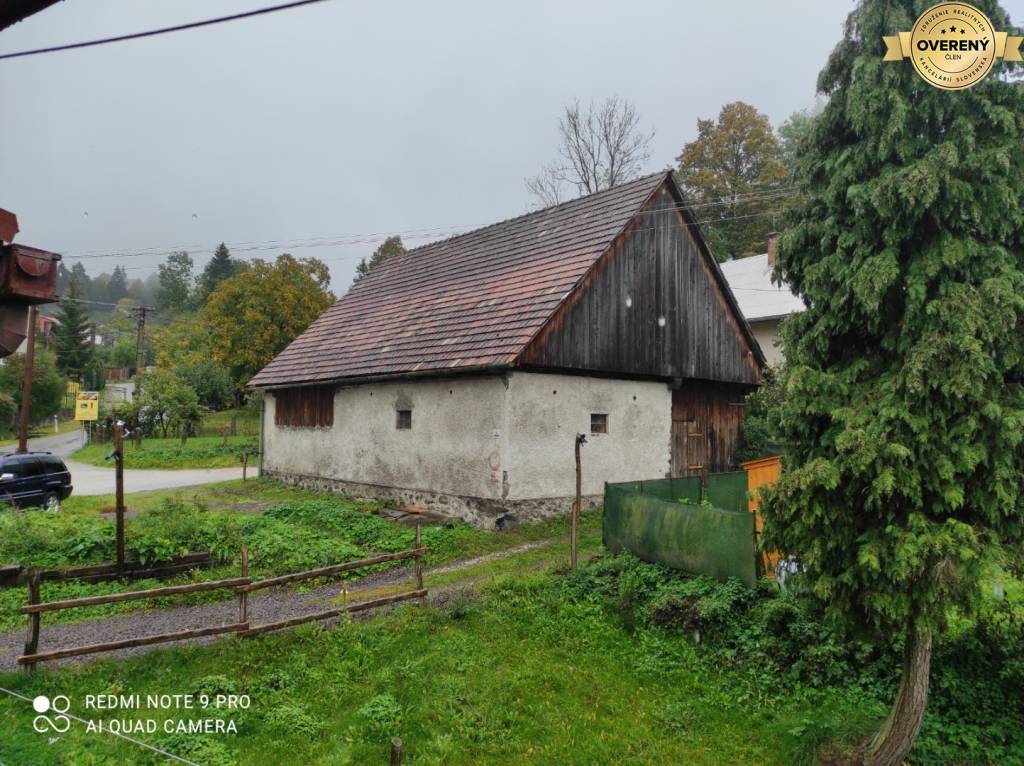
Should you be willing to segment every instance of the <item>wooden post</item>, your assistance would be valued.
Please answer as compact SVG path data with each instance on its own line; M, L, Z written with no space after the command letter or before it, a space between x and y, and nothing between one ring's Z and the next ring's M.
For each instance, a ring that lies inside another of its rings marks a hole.
M34 370L34 362L36 311L35 305L30 305L28 313L28 326L26 339L27 344L22 385L19 419L19 440L17 452L24 453L28 451L27 443L29 418L32 396L32 382Z
M401 766L401 756L402 742L400 738L394 737L391 741L391 749L390 766Z
M114 441L115 472L116 494L116 556L117 570L119 577L124 574L125 555L124 526L125 507L124 502L123 453L123 424L119 421L115 424Z
M35 655L38 650L40 628L41 612L30 613L28 620L28 631L24 651L24 655ZM39 568L34 568L29 572L28 583L28 605L34 605L40 603L40 588L41 574ZM27 672L35 669L35 663L24 665Z
M571 516L571 568L574 572L577 568L578 559L577 548L578 522L581 510L581 445L587 442L584 434L577 434L575 441L576 493Z
M422 561L422 555L419 552L415 557L415 573L417 586L417 590L423 590L424 584ZM415 547L418 551L421 547L421 524L417 521L415 535ZM426 605L426 601L425 596L420 596L419 603L421 607Z
M247 465L248 455L247 451L243 451L242 455L243 469L243 474L242 479L243 483L247 480Z
M239 616L238 623L248 623L248 615L247 611L248 607L247 601L248 595L248 591L241 589L239 592ZM241 577L246 578L249 576L249 569L247 548L243 547L241 553Z

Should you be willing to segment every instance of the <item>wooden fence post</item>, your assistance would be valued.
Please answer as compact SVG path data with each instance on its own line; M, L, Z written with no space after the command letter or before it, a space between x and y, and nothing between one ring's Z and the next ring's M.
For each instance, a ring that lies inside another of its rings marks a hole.
M243 451L242 455L243 471L242 479L243 483L246 482L247 476L247 467L248 455L247 451Z
M391 741L391 749L390 766L401 766L401 756L402 742L400 738L394 737Z
M577 568L577 562L578 556L577 551L578 523L581 510L581 458L580 449L582 444L586 443L586 437L582 434L577 434L575 440L575 446L576 494L571 516L571 568L574 572Z
M28 622L28 631L24 651L24 655L35 655L38 650L41 614L37 612L29 614ZM29 572L28 581L28 605L34 605L40 603L40 588L41 574L39 568L34 568ZM35 669L35 663L25 665L26 671L30 672Z
M415 559L415 570L417 586L417 590L423 590L424 584L422 561L422 554L417 552ZM421 524L417 521L415 535L415 547L418 552L422 545L421 528ZM420 596L419 603L421 607L426 605L426 600L424 596Z
M114 438L115 480L116 539L116 559L118 575L122 577L124 573L125 559L125 528L124 481L123 468L124 464L123 445L123 425L119 420L115 427Z
M239 589L239 624L248 623L248 592L243 589ZM249 568L247 547L243 547L241 553L241 577L248 578L249 574Z

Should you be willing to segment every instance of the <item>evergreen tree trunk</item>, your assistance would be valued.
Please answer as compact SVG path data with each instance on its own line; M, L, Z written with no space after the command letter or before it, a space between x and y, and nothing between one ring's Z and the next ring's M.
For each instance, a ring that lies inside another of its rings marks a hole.
M886 720L867 748L864 761L866 766L900 766L904 761L918 735L927 703L932 645L932 634L930 630L921 630L911 624L908 628L904 652L903 672L896 700Z

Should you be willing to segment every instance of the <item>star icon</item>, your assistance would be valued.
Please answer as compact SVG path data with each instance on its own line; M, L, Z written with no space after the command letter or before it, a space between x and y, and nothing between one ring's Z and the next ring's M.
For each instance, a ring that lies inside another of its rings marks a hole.
M962 35L965 34L965 30L964 29L960 29L960 32Z
M941 31L942 34L946 34L947 30L943 29Z
M958 30L957 29L955 26L950 29L951 34L952 33L954 33Z

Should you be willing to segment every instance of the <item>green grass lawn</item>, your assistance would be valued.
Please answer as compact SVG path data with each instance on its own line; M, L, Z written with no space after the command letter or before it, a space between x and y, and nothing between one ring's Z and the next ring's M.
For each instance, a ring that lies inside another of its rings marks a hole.
M246 450L250 456L250 465L258 465L258 437L239 435L225 439L221 436L202 436L190 438L183 446L178 438L145 438L138 448L130 439L125 442L125 467L129 469L171 469L241 467L241 453ZM113 461L106 459L113 449L111 443L93 443L77 451L71 456L72 460L94 465L111 466Z
M444 610L403 607L394 613L325 630L313 626L257 639L228 639L207 647L175 647L124 662L100 661L79 667L0 676L0 686L26 696L65 694L72 699L72 712L87 718L155 718L159 730L137 738L206 766L237 764L359 765L387 763L390 737L402 737L406 764L459 764L781 764L807 763L807 743L816 731L866 733L883 710L851 693L782 689L773 678L741 664L723 665L684 637L645 629L631 633L594 601L576 598L561 587L561 575L520 566L515 574L495 574L507 561L481 567L475 598L454 598ZM165 762L136 745L85 730L81 723L55 742L33 731L30 704L0 695L0 761L9 764L155 764ZM245 711L107 712L83 711L84 694L219 694L249 694L252 706ZM162 722L171 717L232 719L238 733L191 736L164 733Z

